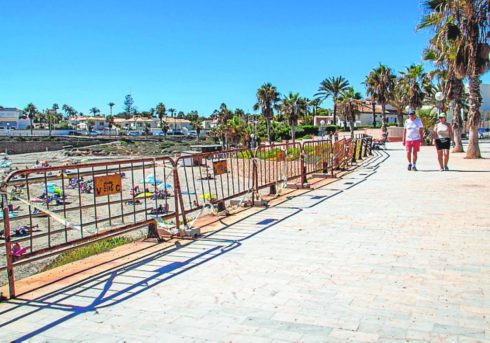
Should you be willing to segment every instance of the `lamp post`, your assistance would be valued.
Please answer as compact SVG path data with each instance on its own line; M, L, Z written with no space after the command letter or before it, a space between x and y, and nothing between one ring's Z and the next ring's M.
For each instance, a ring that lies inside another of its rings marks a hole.
M438 103L438 116L441 112L442 101L445 99L443 98L445 98L443 93L441 92L437 92L435 95L435 99Z

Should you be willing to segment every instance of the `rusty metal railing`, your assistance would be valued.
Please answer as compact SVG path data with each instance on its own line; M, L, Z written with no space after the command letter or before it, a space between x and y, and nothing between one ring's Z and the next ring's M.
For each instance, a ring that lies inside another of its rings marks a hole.
M185 236L184 228L188 226L187 216L209 204L227 207L232 199L250 196L252 202L264 188L280 185L286 186L287 182L299 180L304 184L308 175L318 172L326 173L345 168L355 160L370 153L369 136L354 140L344 139L334 142L327 140L318 140L299 143L285 143L261 146L254 150L244 148L214 152L183 155L177 158L160 157L78 164L18 170L11 173L4 179L1 189L2 214L0 218L3 228L4 251L0 251L0 257L5 260L0 270L7 270L11 298L15 296L15 267L64 252L92 242L127 233L133 230L150 227L159 218L174 228L179 236Z

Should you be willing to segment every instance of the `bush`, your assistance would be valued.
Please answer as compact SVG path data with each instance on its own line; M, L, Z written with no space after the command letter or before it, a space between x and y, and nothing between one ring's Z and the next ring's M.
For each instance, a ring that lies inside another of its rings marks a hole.
M314 136L318 135L319 129L318 127L311 125L303 125L298 127L301 128L304 133L304 135L314 135Z
M331 133L333 133L340 130L340 127L336 125L327 125L325 128L325 134L327 135Z

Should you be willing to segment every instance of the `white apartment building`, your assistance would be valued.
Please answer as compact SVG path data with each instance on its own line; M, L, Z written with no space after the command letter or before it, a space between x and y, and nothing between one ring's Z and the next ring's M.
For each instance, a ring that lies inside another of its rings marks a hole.
M22 111L16 108L0 108L0 129L26 129L30 124L30 120L25 116L24 116Z

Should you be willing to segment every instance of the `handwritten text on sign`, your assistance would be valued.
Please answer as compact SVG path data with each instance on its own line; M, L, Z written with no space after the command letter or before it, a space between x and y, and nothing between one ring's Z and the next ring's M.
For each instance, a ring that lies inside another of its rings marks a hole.
M120 193L122 189L121 182L121 175L117 174L112 175L94 177L95 189L95 196L105 196L113 194Z

